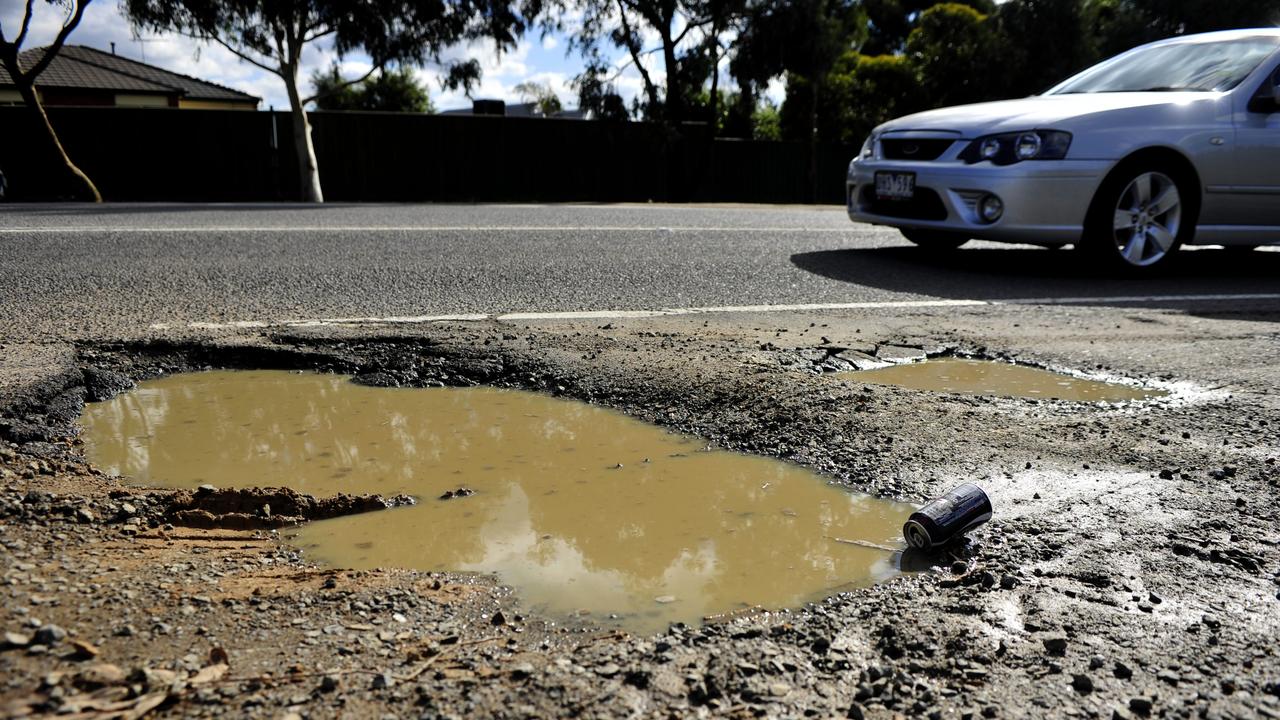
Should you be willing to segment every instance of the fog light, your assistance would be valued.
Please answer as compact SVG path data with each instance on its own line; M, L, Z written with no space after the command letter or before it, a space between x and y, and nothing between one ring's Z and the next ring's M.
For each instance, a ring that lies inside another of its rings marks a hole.
M980 215L985 222L994 223L1002 217L1004 210L1003 201L996 196L988 194L981 201L979 208Z

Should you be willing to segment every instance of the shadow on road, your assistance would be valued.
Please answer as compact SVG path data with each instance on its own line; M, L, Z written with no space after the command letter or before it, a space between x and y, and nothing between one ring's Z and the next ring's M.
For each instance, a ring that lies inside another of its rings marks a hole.
M1046 299L1050 301L1129 307L1199 309L1210 303L1215 311L1230 309L1232 300L1190 300L1186 296L1280 293L1280 252L1234 252L1217 249L1183 250L1170 259L1170 266L1154 277L1131 278L1105 272L1073 251L1017 248L963 248L952 252L934 253L914 247L890 247L869 249L846 249L792 254L791 262L803 270L834 280L892 291L954 299L991 300ZM1261 310L1263 305L1280 309L1280 300L1248 301L1251 308Z

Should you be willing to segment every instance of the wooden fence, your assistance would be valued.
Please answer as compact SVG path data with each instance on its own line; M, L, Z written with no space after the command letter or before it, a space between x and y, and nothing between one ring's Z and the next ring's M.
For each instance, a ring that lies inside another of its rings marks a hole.
M449 116L362 112L312 112L313 135L326 199L336 201L528 201L535 202L608 201L842 203L844 172L856 148L822 145L817 148L817 183L811 181L808 145L801 143L709 139L705 126L689 125L675 131L656 124L475 116ZM112 108L49 108L49 116L70 156L96 183L106 199L120 201L278 201L298 198L298 182L289 114L282 112ZM0 107L0 169L8 179L10 199L52 199L66 192L42 135L25 107Z

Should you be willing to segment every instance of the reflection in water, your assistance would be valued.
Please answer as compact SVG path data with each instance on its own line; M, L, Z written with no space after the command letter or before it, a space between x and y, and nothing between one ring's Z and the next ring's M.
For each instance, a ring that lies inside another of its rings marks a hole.
M842 377L862 383L899 386L911 389L974 395L990 395L1039 399L1054 399L1083 402L1119 402L1149 399L1168 395L1166 391L1143 389L1117 383L1108 383L1083 379L1039 369L993 361L946 358L857 372L841 373Z
M187 487L207 483L223 486L284 485L319 496L342 492L409 493L421 499L417 506L314 523L298 531L294 540L317 560L354 569L387 566L496 573L541 611L562 617L586 611L599 621L643 632L753 605L792 607L835 589L877 581L897 572L891 553L832 539L858 540L900 548L900 527L913 508L835 489L810 473L780 462L721 451L703 451L702 443L594 406L525 392L490 389L390 389L361 387L336 376L265 371L200 373L145 383L133 392L87 408L83 419L90 458L101 468L145 483ZM476 494L445 501L438 497L461 486Z

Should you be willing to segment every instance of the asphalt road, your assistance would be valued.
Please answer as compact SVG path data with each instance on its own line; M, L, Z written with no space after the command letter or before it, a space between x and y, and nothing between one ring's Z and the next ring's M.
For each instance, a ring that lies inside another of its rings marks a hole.
M135 335L159 324L172 327L191 323L280 322L333 318L714 307L823 303L904 303L916 301L1018 301L1222 311L1277 309L1280 305L1280 252L1184 251L1164 277L1136 280L1103 276L1068 252L978 242L950 255L932 256L909 245L895 231L851 224L840 208L688 206L334 205L323 206L87 205L0 206L0 339L15 341Z

